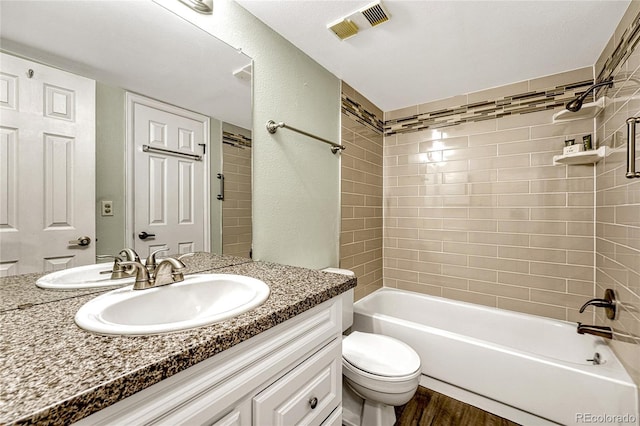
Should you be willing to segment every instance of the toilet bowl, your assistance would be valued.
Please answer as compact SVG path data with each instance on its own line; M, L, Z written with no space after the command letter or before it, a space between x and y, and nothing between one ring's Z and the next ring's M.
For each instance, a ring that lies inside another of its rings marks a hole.
M342 344L343 396L343 424L349 426L392 426L396 420L394 406L406 404L413 396L418 388L421 372L421 361L418 354L407 344L389 336L354 331L347 336L343 336ZM333 268L328 268L322 271L354 276L352 271ZM352 317L343 328L348 328L352 322Z
M348 336L343 336L343 391L344 423L359 426L392 426L396 420L394 406L406 404L414 395L418 387L421 371L421 363L418 354L407 344L389 336L354 331ZM359 398L346 401L354 396ZM363 402L360 410L360 398Z

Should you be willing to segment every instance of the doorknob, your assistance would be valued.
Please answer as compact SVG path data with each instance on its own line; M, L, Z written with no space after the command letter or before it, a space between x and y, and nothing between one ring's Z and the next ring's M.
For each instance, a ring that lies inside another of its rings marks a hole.
M91 238L87 236L84 236L80 237L76 240L72 240L68 242L69 245L74 246L86 246L90 245L91 241Z
M138 236L141 240L144 240L148 238L154 238L155 236L155 234L149 233L145 232L147 231L143 231L139 233Z

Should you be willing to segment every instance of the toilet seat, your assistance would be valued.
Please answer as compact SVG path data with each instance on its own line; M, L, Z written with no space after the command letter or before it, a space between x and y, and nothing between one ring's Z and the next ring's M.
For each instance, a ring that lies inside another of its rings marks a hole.
M348 336L343 337L342 353L343 357L343 366L354 373L358 372L362 375L369 378L392 382L401 381L419 374L421 363L418 354L408 345L392 337L376 334L355 331Z

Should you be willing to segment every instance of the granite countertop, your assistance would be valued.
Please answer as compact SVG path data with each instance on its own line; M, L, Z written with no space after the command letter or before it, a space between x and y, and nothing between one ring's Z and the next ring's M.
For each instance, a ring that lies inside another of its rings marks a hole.
M190 272L213 272L245 275L263 280L271 289L270 297L264 304L235 318L205 327L163 335L135 337L97 335L80 329L73 321L75 313L83 304L107 290L92 293L66 292L64 297L47 296L42 294L54 291L38 289L35 285L36 274L0 279L0 295L4 299L19 283L23 287L15 301L34 304L1 312L2 335L0 341L0 424L68 424L91 414L289 319L356 286L356 278L301 268L202 253L189 262Z
M92 294L96 296L102 293L125 285L87 289L63 290L51 290L33 291L38 289L33 285L37 279L46 274L40 273L26 274L0 278L0 312L17 309L25 309L40 304ZM185 273L190 274L212 270L228 266L251 262L251 259L229 256L224 256L200 252L182 259L186 267ZM105 263L105 271L111 267L112 262Z

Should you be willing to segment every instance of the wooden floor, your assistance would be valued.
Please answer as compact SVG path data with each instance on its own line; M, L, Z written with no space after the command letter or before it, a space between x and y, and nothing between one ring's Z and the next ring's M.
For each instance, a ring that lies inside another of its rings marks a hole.
M518 426L518 424L441 394L423 387L419 387L415 397L405 405L401 407L396 407L396 413L397 421L395 426Z

